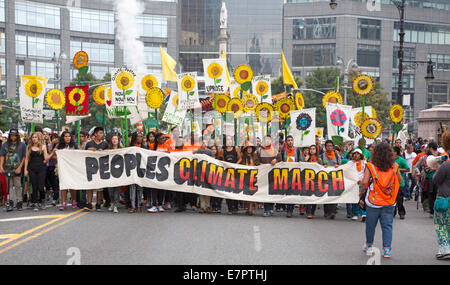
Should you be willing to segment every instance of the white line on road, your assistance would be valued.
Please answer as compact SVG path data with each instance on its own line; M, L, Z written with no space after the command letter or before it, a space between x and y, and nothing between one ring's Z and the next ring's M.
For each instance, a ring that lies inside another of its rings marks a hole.
M259 226L255 226L253 227L254 233L254 244L255 250L256 252L260 252L262 250L262 246L260 232Z
M0 222L20 221L25 220L43 219L48 219L61 217L63 215L44 215L40 216L36 216L24 217L14 218L4 219L0 219Z

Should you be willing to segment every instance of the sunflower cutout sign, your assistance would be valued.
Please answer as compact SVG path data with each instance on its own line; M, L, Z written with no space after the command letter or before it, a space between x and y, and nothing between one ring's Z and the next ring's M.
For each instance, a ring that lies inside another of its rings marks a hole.
M314 144L315 142L316 129L315 116L316 112L316 108L311 108L309 109L296 110L290 112L291 120L291 134L294 138L294 147L308 147Z
M241 86L234 80L232 80L230 84L230 96L231 98L238 97L236 98L241 98ZM242 95L246 95L251 94L248 92L243 90Z
M177 74L177 78L178 78L177 82L178 86L179 104L178 108L185 110L197 108L201 107L199 100L198 88L197 79L197 75L196 71L191 73L185 73Z
M45 90L48 78L38 76L24 75L21 78L21 84L19 89L20 103L21 116L22 122L27 123L43 123L43 112L44 90Z
M204 74L205 82L205 91L207 95L212 93L217 94L225 94L227 90L226 89L226 58L219 58L217 59L203 59Z
M327 129L328 137L331 138L334 136L339 136L347 138L348 136L349 123L351 115L352 107L347 105L336 104L326 103L327 125Z
M249 65L243 64L238 66L237 67L234 71L234 78L238 85L239 84L241 88L240 91L239 98L242 98L244 90L245 91L250 92L250 90L252 86L252 80L254 75L253 71Z
M89 98L89 85L84 85L82 86L71 86L65 87L65 94L66 106L65 108L67 116L83 116L88 114Z
M362 122L361 129L363 136L369 139L373 140L377 138L381 135L382 131L382 124L378 119L372 118L368 118Z
M167 106L163 115L162 120L163 121L169 124L176 126L181 126L183 122L186 115L186 110L182 110L178 108L178 103L179 97L177 93L175 92L171 92L168 102Z
M61 91L58 89L52 89L48 91L45 98L46 98L47 105L52 109L55 110L59 110L65 107L65 96L62 91Z
M127 116L131 115L131 113L127 107L123 106L112 106L112 89L110 85L107 86L105 86L104 85L106 97L105 95L106 102L105 106L108 118L113 119L115 119L124 118L125 114L125 110L127 112Z
M161 88L162 79L162 75L158 74L140 74L138 77L138 81L139 85L138 90L138 110L144 112L151 112L154 110L148 106L146 102L146 97L147 93L150 89L155 87L160 88Z
M112 106L136 106L138 101L138 87L139 83L138 77L135 71L125 67L120 68L112 68L111 71L112 100Z
M362 107L352 109L350 118L348 136L351 139L357 144L359 140L363 137L361 130L361 125L363 121L369 118L376 118L376 113L375 109L371 106L365 106L365 111L363 117ZM370 139L366 141L368 142L366 143L372 143L371 139Z
M271 79L270 75L262 75L258 76L255 76L252 81L253 93L254 94L258 95L259 102L266 102L272 104L271 87L271 85L270 81Z
M322 101L323 106L326 110L326 105L327 103L338 104L343 104L343 99L340 93L333 91L329 91L323 96Z
M323 139L324 132L324 128L317 128L316 126L316 135L319 139Z

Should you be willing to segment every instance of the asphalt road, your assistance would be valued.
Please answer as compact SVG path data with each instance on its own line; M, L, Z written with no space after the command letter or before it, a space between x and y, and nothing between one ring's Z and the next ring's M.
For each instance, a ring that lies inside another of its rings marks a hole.
M107 212L88 212L69 210L62 212L54 207L36 213L31 210L7 213L2 209L0 213L0 264L54 264L63 265L68 263L93 264L117 264L208 265L237 264L244 265L251 264L260 265L277 264L281 265L322 264L333 265L338 264L365 265L369 259L362 251L365 234L364 223L347 219L344 205L342 205L335 220L324 220L322 209L317 210L315 219L309 220L299 215L297 208L292 219L285 218L285 213L275 212L273 217L262 217L261 209L253 216L246 216L242 210L238 215L229 216L225 214L226 207L224 203L222 214L200 214L191 210L181 213L174 213L173 209L164 213L144 213L128 214L126 209L121 208L118 214ZM392 258L388 260L381 257L381 265L416 264L427 264L450 265L450 261L439 261L434 258L437 248L437 240L432 218L421 210L416 210L415 201L404 202L407 208L406 220L395 219L392 249ZM381 229L378 224L374 247L382 248ZM41 219L28 219L37 216L48 216Z

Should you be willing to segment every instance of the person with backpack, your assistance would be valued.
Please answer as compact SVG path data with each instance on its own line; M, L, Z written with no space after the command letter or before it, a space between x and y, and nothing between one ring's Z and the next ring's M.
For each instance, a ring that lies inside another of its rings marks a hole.
M430 142L427 146L427 154L420 158L415 167L415 171L420 177L419 182L422 188L422 194L421 198L424 211L429 212L430 214L430 218L432 218L434 214L434 210L433 208L436 197L437 190L436 186L433 182L432 179L435 173L436 169L429 166L428 161L438 156L437 148L439 148L435 142Z
M3 143L0 152L0 173L4 174L7 180L8 191L9 195L9 202L5 196L5 201L8 203L7 208L8 211L12 211L15 204L17 209L18 210L22 210L22 191L21 178L26 152L26 145L19 140L19 134L17 129L10 129L7 142Z
M396 200L399 189L403 179L399 171L399 167L394 158L394 153L390 145L385 143L382 143L375 146L370 162L367 163L363 178L361 182L362 189L366 189L365 193L361 193L364 199L360 201L360 206L366 210L366 240L363 249L369 257L374 253L373 246L376 226L379 220L381 222L384 256L386 258L391 258L392 229Z
M340 155L336 152L334 148L334 144L332 140L327 140L325 143L325 151L322 153L321 158L323 165L326 167L330 166L337 167L341 165L341 159ZM325 218L334 219L336 214L337 214L337 204L324 204L324 214Z
M450 225L449 221L450 217L450 162L449 158L450 144L450 132L447 131L442 134L442 145L445 151L442 158L443 164L439 164L433 179L433 184L437 185L438 189L437 196L434 206L434 224L438 239L439 249L436 255L436 259L450 259Z

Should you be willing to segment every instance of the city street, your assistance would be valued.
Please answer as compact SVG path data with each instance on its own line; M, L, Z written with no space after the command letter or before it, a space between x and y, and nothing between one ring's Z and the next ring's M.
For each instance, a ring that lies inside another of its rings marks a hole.
M58 211L57 206L36 213L31 210L7 213L2 209L0 216L0 265L29 264L53 264L62 265L75 263L84 265L105 264L219 265L226 264L256 264L301 265L305 264L322 265L365 265L369 259L362 251L364 239L364 223L346 218L345 205L341 205L336 220L324 220L323 209L317 210L315 219L309 220L299 214L296 208L293 218L289 219L281 212L275 212L273 217L263 217L260 209L255 216L246 216L242 209L238 215L227 216L225 202L222 208L222 214L200 214L191 210L181 213L174 213L173 209L167 212L151 214L147 213L128 214L125 208L120 208L118 214L107 212L86 212L79 210ZM381 257L380 265L421 264L449 265L449 261L437 261L434 256L437 250L437 241L432 219L421 210L416 210L416 201L406 201L407 213L405 221L395 218L392 255L390 260ZM378 225L374 246L381 249L381 230Z

